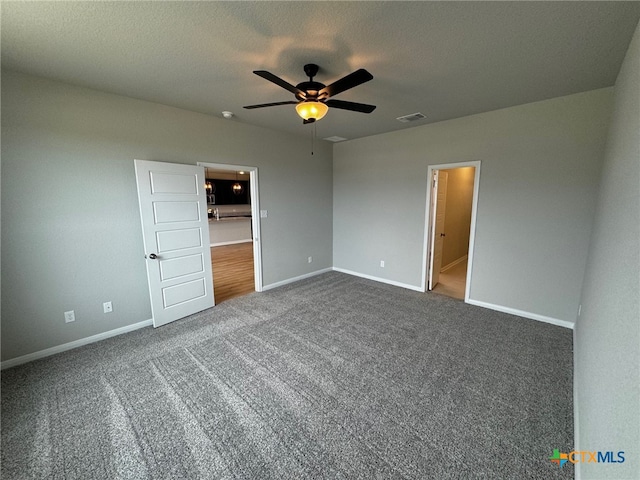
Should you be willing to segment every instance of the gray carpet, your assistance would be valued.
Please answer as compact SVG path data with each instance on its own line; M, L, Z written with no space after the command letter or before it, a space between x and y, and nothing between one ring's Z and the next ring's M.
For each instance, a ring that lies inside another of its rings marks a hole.
M2 372L2 478L110 479L115 478L290 479L573 478L573 465L557 466L548 461L555 447L568 453L573 445L572 394L572 331L476 307L435 294L422 294L333 272L277 289L224 302L215 308L155 330L147 328Z

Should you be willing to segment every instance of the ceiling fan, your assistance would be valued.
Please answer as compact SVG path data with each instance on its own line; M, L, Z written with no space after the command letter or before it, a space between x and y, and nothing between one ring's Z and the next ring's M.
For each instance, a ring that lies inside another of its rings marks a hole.
M315 64L308 64L303 67L306 74L310 80L302 82L295 86L267 71L261 70L254 71L253 73L287 90L295 95L297 101L287 101L245 106L244 109L252 109L282 105L295 104L298 115L303 118L303 124L312 123L324 117L330 107L364 113L370 113L377 107L373 105L330 99L333 96L373 79L372 75L366 69L359 69L327 86L313 80L320 68Z

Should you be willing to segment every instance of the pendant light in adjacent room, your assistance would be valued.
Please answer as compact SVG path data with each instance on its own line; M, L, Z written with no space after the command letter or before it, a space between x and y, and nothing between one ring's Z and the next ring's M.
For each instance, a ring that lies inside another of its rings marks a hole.
M205 189L207 194L211 193L213 186L209 179L208 180L209 175L208 172L208 168L205 167Z
M234 195L240 195L244 192L244 188L242 184L238 182L238 173L236 170L236 181L232 186L232 191Z

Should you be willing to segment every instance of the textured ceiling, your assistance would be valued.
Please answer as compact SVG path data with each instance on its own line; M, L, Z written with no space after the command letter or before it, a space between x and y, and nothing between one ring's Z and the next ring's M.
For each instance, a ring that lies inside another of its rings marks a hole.
M317 63L321 68L316 80L327 84L359 68L367 68L375 79L339 95L336 99L374 104L379 107L370 115L334 109L316 125L318 138L337 136L351 139L613 85L628 45L640 17L640 2L188 2L1 2L2 67L79 85L222 117L222 110L231 110L236 116L231 120L307 136L312 126L303 126L292 105L245 111L243 105L293 100L293 94L251 73L258 69L268 70L293 84L306 80L302 67L306 63ZM427 118L408 124L398 122L395 117L421 112Z

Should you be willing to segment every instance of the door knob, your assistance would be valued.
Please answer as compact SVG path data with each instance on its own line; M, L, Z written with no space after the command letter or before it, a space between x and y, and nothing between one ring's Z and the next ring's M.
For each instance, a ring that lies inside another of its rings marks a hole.
M147 258L152 259L154 260L158 258L158 256L154 253L152 253L147 256L144 257Z
M441 238L442 237L443 237L447 236L443 233L440 233Z

